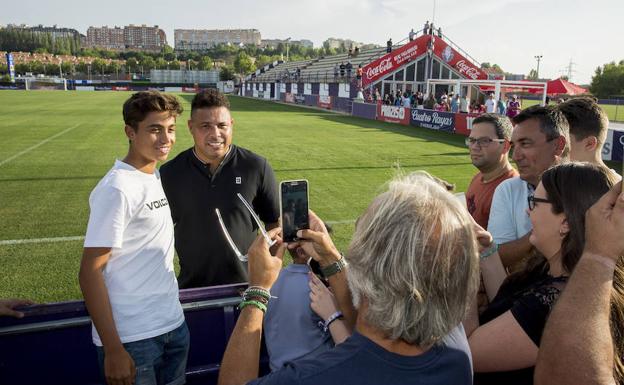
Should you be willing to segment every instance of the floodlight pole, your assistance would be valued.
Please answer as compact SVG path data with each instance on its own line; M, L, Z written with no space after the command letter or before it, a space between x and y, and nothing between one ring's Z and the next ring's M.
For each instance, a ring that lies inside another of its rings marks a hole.
M537 55L533 57L537 60L536 78L538 78L535 80L539 80L539 72L540 62L543 56L544 55Z

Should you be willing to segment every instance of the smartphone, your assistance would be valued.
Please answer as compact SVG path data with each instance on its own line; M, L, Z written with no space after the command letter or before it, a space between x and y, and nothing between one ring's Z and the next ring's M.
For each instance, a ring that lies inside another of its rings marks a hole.
M286 243L298 240L296 234L299 229L309 229L309 218L308 211L309 207L308 180L292 180L290 181L282 181L280 184L280 213L283 232L283 239Z

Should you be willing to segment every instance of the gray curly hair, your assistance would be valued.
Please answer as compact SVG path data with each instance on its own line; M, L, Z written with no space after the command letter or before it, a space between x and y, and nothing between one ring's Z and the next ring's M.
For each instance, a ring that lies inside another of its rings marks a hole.
M424 172L416 172L405 176L399 176L389 183L388 190L376 197L358 221L346 258L350 264L347 273L348 281L355 307L359 309L365 301L367 309L361 314L369 325L383 332L388 338L399 339L421 346L428 346L436 343L463 320L470 300L477 292L479 271L477 246L471 220L468 213L458 200Z

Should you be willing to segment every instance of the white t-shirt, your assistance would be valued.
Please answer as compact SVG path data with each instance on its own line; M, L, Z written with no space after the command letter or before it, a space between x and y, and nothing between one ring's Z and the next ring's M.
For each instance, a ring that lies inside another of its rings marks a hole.
M153 174L144 173L125 163L117 160L112 168L95 187L90 196L89 202L91 211L89 219L84 247L111 247L112 253L103 273L111 305L116 328L122 343L126 343L155 337L173 330L184 322L184 316L179 299L179 293L173 265L174 249L174 230L169 206L162 187L158 170ZM95 345L102 345L94 326L91 335Z
M488 98L485 102L486 110L487 113L495 113L496 111L496 100Z
M531 222L527 213L528 205L528 196L533 194L533 187L519 177L514 177L501 182L495 190L492 200L488 225L488 229L497 244L502 244L519 239L528 233L532 228Z

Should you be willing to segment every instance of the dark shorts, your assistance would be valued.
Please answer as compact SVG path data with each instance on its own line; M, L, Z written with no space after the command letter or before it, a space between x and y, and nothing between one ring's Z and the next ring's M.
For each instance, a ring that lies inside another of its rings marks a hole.
M123 344L124 348L130 355L134 361L136 369L136 376L134 385L180 385L185 383L185 372L190 340L189 332L185 322L182 325L170 332L151 338ZM96 346L102 376L104 372L104 352L102 347Z

